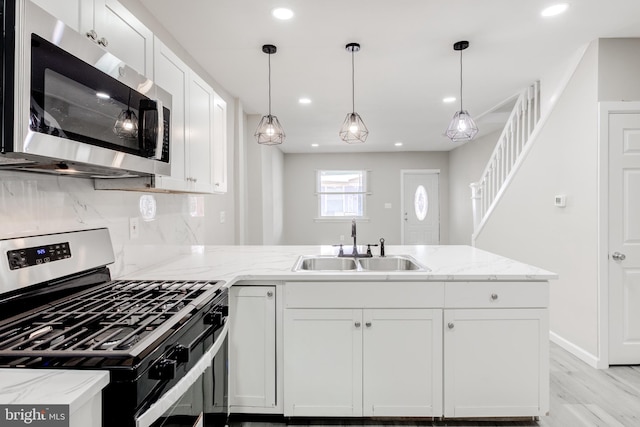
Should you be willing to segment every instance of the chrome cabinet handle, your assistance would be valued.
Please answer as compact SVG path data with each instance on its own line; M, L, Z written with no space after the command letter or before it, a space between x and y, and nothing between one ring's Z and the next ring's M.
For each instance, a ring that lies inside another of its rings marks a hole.
M498 294L494 293L492 293L491 296L491 300L493 300L494 301L498 299Z
M454 324L453 322L449 322L447 326L448 326L449 329L453 329L454 328Z
M272 291L268 291L267 293L267 297L271 297L273 296L273 292Z
M612 255L612 258L616 261L623 261L626 259L626 255L618 252L614 252Z
M103 37L96 42L100 45L104 47L107 47L108 45L108 40Z
M366 322L365 325L367 327L371 327L372 325L372 323L370 322Z
M98 36L96 32L92 29L86 33L86 37L90 39L95 42L96 41Z
M358 328L362 325L361 324L360 322L355 322L355 327Z

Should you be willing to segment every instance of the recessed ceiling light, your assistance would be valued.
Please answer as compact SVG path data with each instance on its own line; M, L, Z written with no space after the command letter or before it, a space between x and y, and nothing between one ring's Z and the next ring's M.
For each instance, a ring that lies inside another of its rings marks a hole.
M403 146L403 143L401 142L396 142L395 141L394 146L398 147Z
M293 12L291 9L285 8L276 8L272 10L272 15L276 18L282 20L287 20L292 18L293 16Z
M445 97L444 99L443 97L443 102L446 103L451 103L457 100L456 99L455 97Z
M319 144L315 143L311 144L312 147L319 147Z
M569 5L566 3L562 3L554 5L553 5L544 9L541 13L541 16L545 17L549 17L558 15L564 12L568 9Z
M300 98L299 99L299 103L302 104L310 104L312 102L311 99L304 97Z
M96 95L98 98L105 99L109 99L110 97L107 93L103 92L97 92Z

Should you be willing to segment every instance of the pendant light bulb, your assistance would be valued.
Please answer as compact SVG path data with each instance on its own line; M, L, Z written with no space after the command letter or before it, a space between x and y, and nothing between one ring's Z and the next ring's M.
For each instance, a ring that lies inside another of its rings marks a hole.
M271 73L270 56L278 51L275 45L262 45L262 51L268 55L268 68L269 72L268 77L268 93L269 107L268 114L262 117L254 135L256 137L258 144L269 145L277 145L282 144L286 137L285 133L276 116L271 114Z
M360 44L356 43L350 43L345 46L347 51L351 53L352 57L352 112L347 114L341 128L339 133L340 137L344 142L352 144L355 143L363 143L365 142L369 132L358 113L355 112L355 84L354 61L354 53L360 51Z
M448 138L453 142L468 141L474 138L478 131L478 127L467 111L463 109L462 98L462 51L469 47L469 41L458 41L453 46L454 50L460 52L460 110L455 113L454 116L445 133Z

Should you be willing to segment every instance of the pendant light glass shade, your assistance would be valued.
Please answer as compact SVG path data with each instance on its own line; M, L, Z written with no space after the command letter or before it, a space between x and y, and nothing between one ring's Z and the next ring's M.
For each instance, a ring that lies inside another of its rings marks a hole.
M352 144L357 143L364 143L368 136L369 132L359 114L355 112L355 89L354 66L354 53L360 51L360 45L357 43L350 43L345 46L346 50L352 54L352 112L347 114L339 133L340 138L345 142Z
M278 145L283 143L286 137L283 129L276 116L271 114L271 74L270 55L276 53L277 49L275 45L262 45L262 51L269 55L268 66L269 71L268 84L268 88L269 110L267 115L263 116L254 134L259 144L268 145Z
M455 51L460 51L460 110L456 112L445 133L448 138L453 142L466 141L473 139L478 132L478 128L474 121L467 111L463 109L462 100L462 51L469 47L469 41L458 41L453 46Z

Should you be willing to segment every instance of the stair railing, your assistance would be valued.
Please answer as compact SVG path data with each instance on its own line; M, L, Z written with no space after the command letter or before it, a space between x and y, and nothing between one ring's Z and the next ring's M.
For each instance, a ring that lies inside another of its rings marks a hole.
M514 168L524 150L535 127L540 117L540 82L535 82L520 94L501 134L494 150L483 172L479 181L471 184L474 234L478 231L492 210L506 184L511 178Z

